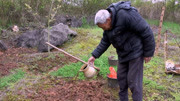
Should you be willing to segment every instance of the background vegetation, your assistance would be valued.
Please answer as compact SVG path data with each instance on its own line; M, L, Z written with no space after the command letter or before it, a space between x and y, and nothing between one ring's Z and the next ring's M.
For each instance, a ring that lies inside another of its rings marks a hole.
M38 22L42 24L47 25L47 21L50 8L52 1L50 0L0 0L0 29L9 27L10 26L16 24L25 26L26 25L28 26L34 23L31 22ZM92 15L93 15L100 9L104 9L108 7L111 3L116 2L121 0L54 0L53 7L53 8L57 8L58 5L62 6L58 9L58 14L66 14L76 16L86 17ZM165 20L180 22L180 19L178 19L180 16L180 3L176 5L175 4L175 0L166 0L166 3L159 3L153 4L150 2L142 2L142 0L130 0L132 3L132 5L138 8L140 13L146 18L150 19L154 19L158 20L161 13L161 9L163 5L166 5ZM124 1L128 1L128 0L124 0Z

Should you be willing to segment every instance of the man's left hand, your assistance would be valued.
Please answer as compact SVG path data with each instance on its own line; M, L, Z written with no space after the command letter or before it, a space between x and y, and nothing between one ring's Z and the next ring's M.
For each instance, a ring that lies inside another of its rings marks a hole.
M151 59L151 57L144 57L145 64L146 63L148 63Z

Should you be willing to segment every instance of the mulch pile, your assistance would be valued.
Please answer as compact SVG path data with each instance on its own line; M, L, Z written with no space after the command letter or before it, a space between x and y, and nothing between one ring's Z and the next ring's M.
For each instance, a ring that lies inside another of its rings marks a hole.
M27 94L28 96L27 98L32 100L33 101L113 101L112 97L111 99L111 94L108 92L105 93L103 87L104 83L99 81L80 81L76 82L70 81L60 81L59 83L50 88L46 89L41 89L36 92L36 94Z

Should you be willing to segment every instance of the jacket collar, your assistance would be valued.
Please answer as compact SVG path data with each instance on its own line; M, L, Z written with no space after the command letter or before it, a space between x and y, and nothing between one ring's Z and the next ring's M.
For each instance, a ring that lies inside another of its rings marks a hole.
M119 1L121 2L113 3L106 9L111 13L111 25L113 29L116 21L116 13L121 9L129 10L130 9L135 9L137 12L137 9L133 7L131 7L131 2L129 1Z

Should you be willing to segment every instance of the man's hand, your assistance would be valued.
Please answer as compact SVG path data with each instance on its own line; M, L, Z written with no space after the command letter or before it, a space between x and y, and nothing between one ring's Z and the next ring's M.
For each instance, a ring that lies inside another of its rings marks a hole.
M91 56L88 61L88 64L93 65L94 65L95 58L92 56Z
M151 59L151 57L144 57L145 63L148 63Z

